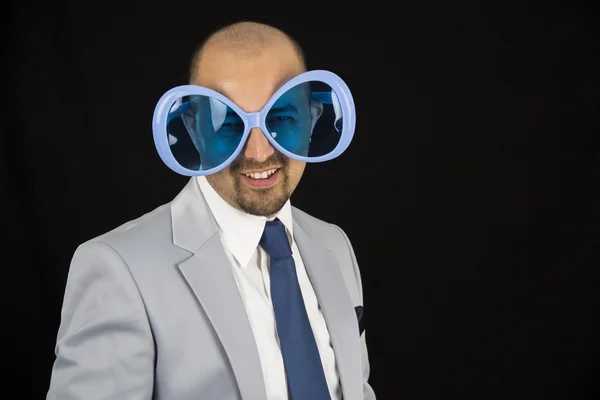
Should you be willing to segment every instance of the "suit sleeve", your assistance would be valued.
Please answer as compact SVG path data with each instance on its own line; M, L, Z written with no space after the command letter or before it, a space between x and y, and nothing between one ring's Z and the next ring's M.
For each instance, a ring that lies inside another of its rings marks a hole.
M370 368L367 345L366 342L366 329L361 336L361 347L363 366L363 396L364 400L377 400L374 392L368 381L370 374ZM337 227L340 231L344 238L348 247L351 257L359 293L361 304L363 301L362 281L360 272L355 254L349 238L341 228Z
M154 344L143 302L133 278L121 256L109 245L96 241L91 241L80 246L73 256L67 281L55 351L56 359L53 366L47 400L92 400L96 399L127 400L148 400L152 399L154 372Z

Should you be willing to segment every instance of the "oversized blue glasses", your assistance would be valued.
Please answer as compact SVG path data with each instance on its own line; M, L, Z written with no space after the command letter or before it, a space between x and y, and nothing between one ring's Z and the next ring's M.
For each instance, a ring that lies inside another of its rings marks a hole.
M342 154L350 144L355 130L355 111L353 98L348 87L340 77L329 71L316 70L303 73L284 84L269 100L260 111L248 113L222 94L204 87L192 85L179 86L169 90L161 97L155 108L153 119L153 136L158 153L165 164L176 173L187 176L209 175L223 169L240 155L252 128L259 128L275 149L290 158L307 162L320 162L330 160Z

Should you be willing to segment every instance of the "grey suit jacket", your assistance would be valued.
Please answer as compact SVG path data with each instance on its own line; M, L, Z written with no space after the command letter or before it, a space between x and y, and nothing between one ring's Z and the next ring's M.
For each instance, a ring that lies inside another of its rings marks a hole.
M57 340L56 353L47 399L58 400L142 400L150 399L173 400L201 399L212 400L267 400L258 351L250 325L214 219L195 181L191 180L173 201L108 233L80 245L73 256L68 277ZM314 218L293 208L294 235L329 329L339 371L344 400L376 399L368 383L369 365L364 333L360 334L355 307L363 305L361 278L353 250L344 232L337 227Z

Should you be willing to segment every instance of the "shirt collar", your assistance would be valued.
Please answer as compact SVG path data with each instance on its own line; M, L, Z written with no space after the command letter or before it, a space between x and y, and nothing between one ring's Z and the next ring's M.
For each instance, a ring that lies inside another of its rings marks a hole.
M224 243L227 248L242 267L247 266L258 246L263 233L266 222L269 218L258 216L248 214L235 208L225 201L213 188L208 182L204 176L197 176L196 181L215 219ZM278 218L282 222L286 229L290 243L293 241L292 217L290 200L288 200L274 218Z

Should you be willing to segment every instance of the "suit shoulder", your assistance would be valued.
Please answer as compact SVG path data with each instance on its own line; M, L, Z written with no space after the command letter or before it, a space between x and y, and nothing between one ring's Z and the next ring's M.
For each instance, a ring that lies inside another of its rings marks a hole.
M313 216L302 210L294 206L292 206L293 213L293 217L301 223L307 224L313 229L334 229L335 225L331 223L318 218Z
M102 242L116 248L127 242L145 242L149 239L154 239L153 241L161 237L170 238L171 230L171 222L170 203L162 205L151 211L144 214L137 218L130 220L111 230L89 240L88 242Z
M342 228L335 224L323 220L313 216L293 206L293 215L295 220L306 229L308 228L325 243L338 242L345 242L348 240L346 235Z

